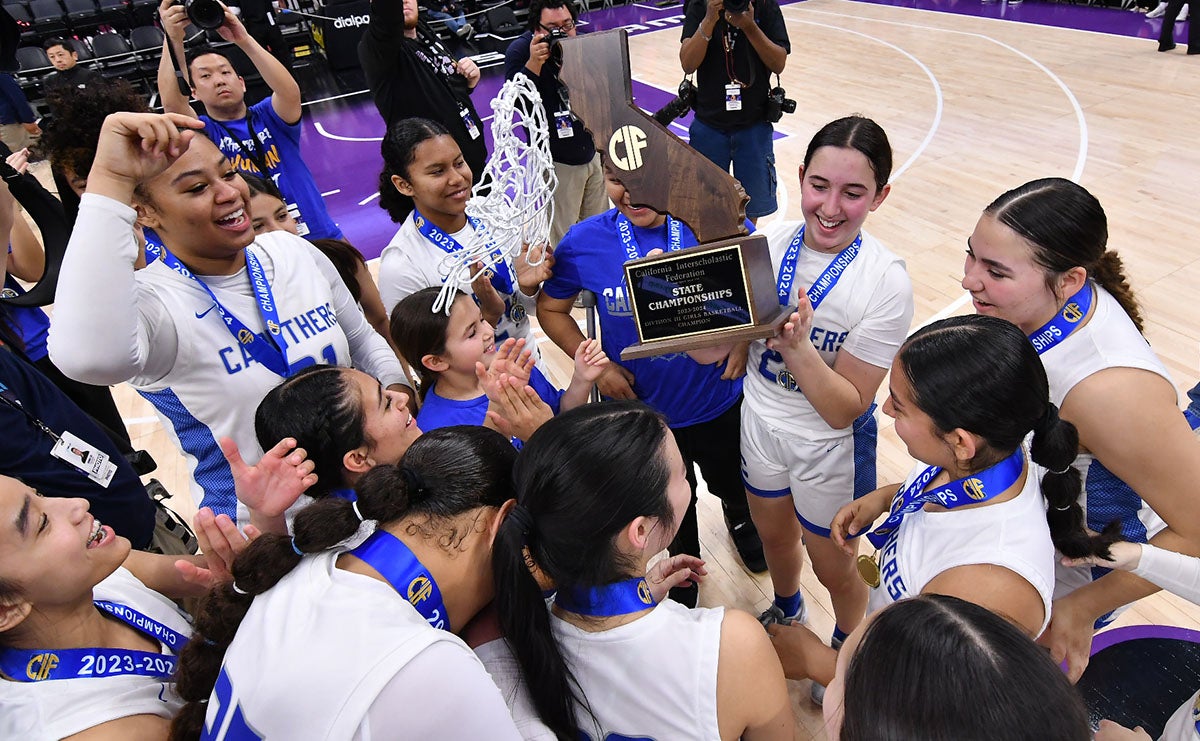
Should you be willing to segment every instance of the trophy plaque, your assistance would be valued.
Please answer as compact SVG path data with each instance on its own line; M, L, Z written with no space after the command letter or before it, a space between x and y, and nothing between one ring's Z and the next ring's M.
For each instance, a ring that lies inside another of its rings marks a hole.
M624 360L712 347L775 335L791 311L779 305L767 238L746 233L744 211L748 198L739 182L633 104L626 31L618 30L583 35L561 41L563 61L560 79L568 89L571 109L589 131L608 164L619 176L634 205L667 214L685 223L701 243L697 246L636 259L625 263L626 281L640 340L621 352Z

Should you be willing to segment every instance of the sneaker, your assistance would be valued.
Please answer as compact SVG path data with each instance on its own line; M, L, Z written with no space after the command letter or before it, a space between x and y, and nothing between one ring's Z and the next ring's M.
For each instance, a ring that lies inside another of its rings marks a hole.
M752 521L748 520L729 527L729 532L738 554L746 568L753 573L760 574L768 571L763 550L762 542Z
M1150 19L1162 17L1165 13L1168 3L1166 2L1160 2L1157 6L1146 14L1146 18L1150 18Z
M773 602L768 607L758 618L759 622L765 628L771 624L788 625L795 623L803 624L807 622L808 614L807 604L802 600L798 612L792 615L784 615L783 611Z
M810 698L815 705L819 707L823 707L823 701L826 689L824 685L813 682L810 691ZM831 639L831 647L838 651L841 647L844 641L835 638Z

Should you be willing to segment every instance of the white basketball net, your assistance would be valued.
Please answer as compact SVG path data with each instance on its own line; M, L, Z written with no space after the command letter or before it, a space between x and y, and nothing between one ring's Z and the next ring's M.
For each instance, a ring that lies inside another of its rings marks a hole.
M493 151L466 207L467 215L478 220L479 226L461 250L448 255L442 263L447 277L432 310L449 312L456 291L472 292L471 284L482 272L493 271L500 262L507 259L510 264L519 256L525 243L532 246L526 258L531 265L539 265L547 256L541 245L548 245L553 212L553 198L557 181L549 146L549 129L541 97L532 81L523 74L505 83L491 105L494 115L492 122ZM519 132L529 139L528 143L520 138Z

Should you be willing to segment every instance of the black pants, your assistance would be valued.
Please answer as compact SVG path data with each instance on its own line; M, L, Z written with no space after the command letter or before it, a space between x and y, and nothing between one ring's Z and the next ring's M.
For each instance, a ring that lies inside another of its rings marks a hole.
M695 425L672 429L686 466L688 482L692 491L692 500L674 541L669 549L671 554L700 555L696 506L696 466L698 466L711 493L721 500L726 521L731 526L750 520L750 515L745 491L740 474L740 408L743 400L740 396L731 407L713 420Z
M129 454L133 452L130 438L115 404L109 387L90 385L73 380L64 375L47 356L34 362L35 366L56 386L62 391L96 422L99 427L109 436L122 454Z
M1162 29L1159 40L1160 48L1174 44L1174 27L1179 14L1185 4L1192 6L1191 0L1169 0L1167 8L1162 19ZM1191 17L1191 10L1189 10L1189 24L1187 45L1189 54L1200 54L1200 18Z

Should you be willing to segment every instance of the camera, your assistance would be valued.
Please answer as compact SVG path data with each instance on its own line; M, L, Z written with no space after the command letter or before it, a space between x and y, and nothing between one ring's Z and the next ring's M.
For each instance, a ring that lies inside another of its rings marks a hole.
M549 31L545 38L546 43L548 44L552 53L560 41L569 37L568 31L556 28Z
M215 30L225 23L224 7L219 0L176 0L175 4L182 4L185 8L190 22L197 27L204 30Z
M697 93L696 88L689 78L684 78L678 89L678 95L661 109L651 116L663 126L667 126L673 121L693 108Z
M724 10L733 13L741 13L747 11L749 7L750 0L724 0L723 6Z
M773 123L780 121L784 113L794 114L796 110L797 104L795 100L786 97L786 91L781 87L777 86L768 93L766 104L766 118L768 122Z

